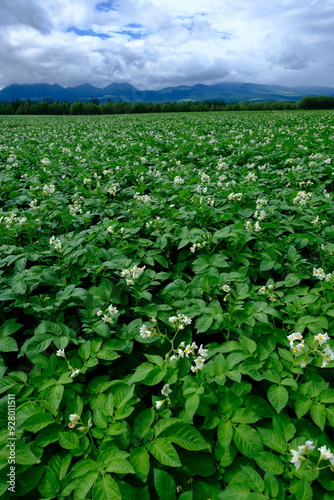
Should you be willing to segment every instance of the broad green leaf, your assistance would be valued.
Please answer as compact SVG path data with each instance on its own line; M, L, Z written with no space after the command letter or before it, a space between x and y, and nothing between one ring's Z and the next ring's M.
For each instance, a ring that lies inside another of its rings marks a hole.
M284 468L284 464L278 456L273 453L264 451L257 454L254 458L258 465L261 469L274 475L282 475Z
M262 441L260 436L255 429L245 424L240 424L233 432L233 436L234 442L239 451L244 455L249 458L256 458L259 452L263 451L263 446Z
M32 415L26 419L22 425L22 428L28 431L35 433L47 426L51 424L54 420L52 415L46 412L42 412Z
M287 390L284 386L272 385L268 390L267 395L270 402L272 406L273 406L277 413L280 413L283 408L285 407L288 402L289 398L289 395Z
M231 443L233 435L233 428L231 422L227 421L221 420L218 426L218 440L220 444L223 448L226 448Z
M205 440L197 429L188 424L177 423L164 431L162 435L167 440L176 444L187 450L196 451L208 448L209 444Z
M262 478L259 473L254 470L253 468L246 466L241 465L241 472L244 478L247 485L253 490L259 492L263 492L264 488L264 483Z
M326 407L321 404L317 403L313 403L310 409L310 414L313 421L323 432L325 426L326 420Z
M197 393L191 395L186 399L185 404L185 409L189 416L192 417L194 416L196 412L200 402L200 398L198 394L195 394Z
M44 471L42 476L37 486L40 493L45 497L51 497L51 498L55 497L60 487L59 482L54 473L52 469L44 465Z
M175 449L172 445L167 439L162 438L158 438L150 444L149 449L150 453L163 465L174 467L180 467L181 463L177 453Z
M59 435L59 443L62 448L70 450L71 449L77 448L79 445L79 436L73 432L69 431L70 432L61 432Z
M93 488L93 498L101 500L123 500L118 486L115 480L108 474L105 474L101 479L97 481Z
M113 460L111 460L106 464L105 469L107 472L111 472L121 474L134 474L135 472L131 464L125 459L120 458L116 458Z
M164 500L176 500L176 486L174 481L170 474L165 471L161 469L154 469L154 485L159 498L159 499Z
M139 414L136 418L134 425L134 434L140 439L144 438L148 433L150 430L153 423L155 417L155 413L153 409L154 408L148 408L139 413Z
M150 467L150 460L148 450L144 447L138 447L140 448L135 448L131 451L130 456L130 461L137 476L144 482L146 482L148 475Z
M89 471L82 475L78 484L74 491L74 500L81 500L84 498L86 498L89 492L96 482L97 479L99 475L98 472L93 471Z

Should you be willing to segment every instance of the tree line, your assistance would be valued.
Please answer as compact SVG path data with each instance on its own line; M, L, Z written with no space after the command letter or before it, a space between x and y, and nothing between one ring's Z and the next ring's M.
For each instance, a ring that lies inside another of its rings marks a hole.
M219 111L251 111L274 110L315 109L334 109L334 97L324 96L306 96L297 102L289 101L267 101L253 102L247 101L228 103L222 100L167 102L144 103L138 102L111 102L111 101L100 103L98 99L92 99L88 102L79 101L71 102L62 102L57 100L47 99L41 101L23 100L15 99L10 101L0 102L0 115L93 115L116 114L153 113L178 112Z

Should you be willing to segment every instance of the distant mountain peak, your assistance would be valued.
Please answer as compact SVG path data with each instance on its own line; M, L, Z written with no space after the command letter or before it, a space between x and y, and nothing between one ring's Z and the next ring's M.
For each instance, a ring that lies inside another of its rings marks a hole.
M78 101L88 101L92 99L97 99L101 102L112 101L144 102L189 101L223 100L227 102L254 101L297 101L307 95L315 95L334 96L334 88L315 86L283 87L285 86L243 82L225 82L208 85L199 83L192 86L184 85L166 87L159 90L139 90L128 82L114 82L103 88L99 88L89 83L84 83L80 85L66 88L56 84L39 83L31 84L11 84L0 91L0 101L10 101L14 99L41 101L48 99L71 102Z

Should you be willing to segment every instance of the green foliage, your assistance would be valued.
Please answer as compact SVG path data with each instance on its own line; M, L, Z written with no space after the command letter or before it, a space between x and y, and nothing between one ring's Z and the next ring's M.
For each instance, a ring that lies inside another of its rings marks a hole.
M298 111L266 114L250 113L92 117L14 117L1 117L0 175L2 184L0 223L0 320L0 402L2 426L0 449L0 493L7 495L9 411L9 399L15 397L16 497L31 499L163 499L167 500L228 499L304 500L314 498L329 500L334 490L333 454L334 396L331 370L334 366L333 213L332 143L334 126L332 113Z

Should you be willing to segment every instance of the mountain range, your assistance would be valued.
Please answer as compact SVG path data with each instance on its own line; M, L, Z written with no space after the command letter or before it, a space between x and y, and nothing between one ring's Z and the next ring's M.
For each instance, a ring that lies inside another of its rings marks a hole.
M139 90L130 84L125 82L123 83L112 83L104 88L99 88L87 83L78 86L65 88L57 84L50 85L45 83L37 84L12 84L0 90L0 101L10 101L14 99L40 101L47 99L72 102L77 101L89 101L96 98L101 102L115 102L119 101L132 102L168 102L218 100L223 100L227 103L245 101L297 101L306 96L334 96L334 87L308 86L287 87L275 85L234 82L226 82L213 85L198 84L193 86L182 85L175 87L168 87L157 90Z

